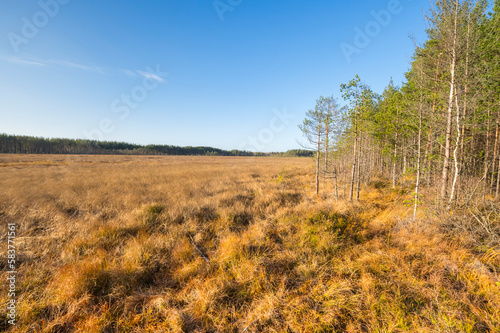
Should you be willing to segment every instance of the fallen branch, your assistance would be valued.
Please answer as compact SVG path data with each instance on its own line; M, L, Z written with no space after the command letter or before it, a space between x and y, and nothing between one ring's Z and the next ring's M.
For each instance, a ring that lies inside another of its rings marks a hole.
M210 262L209 258L199 249L190 235L188 235L188 237L191 243L194 247L199 253L203 259L207 262Z
M253 321L247 326L245 328L242 332L243 333L245 333L252 324L256 322L256 320Z

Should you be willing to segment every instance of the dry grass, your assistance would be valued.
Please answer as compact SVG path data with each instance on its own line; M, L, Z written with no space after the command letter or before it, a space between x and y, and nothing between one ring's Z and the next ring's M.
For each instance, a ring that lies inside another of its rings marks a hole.
M402 204L409 195L387 189L383 180L376 180L362 192L361 203L334 202L330 196L316 197L313 192L312 160L306 159L195 157L44 156L0 155L0 220L3 226L12 221L18 225L18 322L14 328L6 324L6 309L0 309L1 329L22 332L385 332L498 332L500 325L500 251L491 242L479 247L458 232L447 232L446 223L422 213L421 219L414 221L405 217L409 210ZM274 181L285 164L288 174L285 188ZM192 243L211 260L206 263ZM6 291L1 293L0 303L8 300ZM2 231L2 243L6 244L6 231Z

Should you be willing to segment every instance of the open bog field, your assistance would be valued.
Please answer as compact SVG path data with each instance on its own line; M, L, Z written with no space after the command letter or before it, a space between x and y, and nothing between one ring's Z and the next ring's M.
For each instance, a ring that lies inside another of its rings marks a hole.
M0 247L3 259L7 257L7 226L12 222L16 227L16 326L8 324L8 263L2 259L1 329L14 332L466 332L497 332L500 324L499 258L497 250L478 248L455 234L446 233L438 218L427 218L422 225L403 221L410 210L403 203L411 193L405 189L391 190L383 179L374 179L364 188L359 203L334 202L330 179L323 196L316 197L314 190L314 161L307 158L183 157L121 156L0 155L0 220L2 228Z

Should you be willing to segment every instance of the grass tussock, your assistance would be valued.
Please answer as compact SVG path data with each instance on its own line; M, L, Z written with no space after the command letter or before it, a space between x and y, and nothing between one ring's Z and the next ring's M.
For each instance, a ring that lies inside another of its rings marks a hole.
M18 232L17 326L9 327L6 309L0 309L1 330L21 332L322 332L496 332L500 326L500 252L498 240L500 209L496 202L487 201L443 215L432 213L436 208L425 201L418 219L409 218L411 210L403 204L412 195L409 188L392 190L384 178L374 179L362 190L360 203L333 200L330 184L323 192L324 197L314 195L310 159L151 157L67 157L39 158L44 163L36 163L37 157L2 156L4 167L0 168L0 219L3 224L16 223ZM284 165L288 165L286 186L275 183ZM7 293L1 293L0 302L7 302ZM8 270L3 263L2 275Z

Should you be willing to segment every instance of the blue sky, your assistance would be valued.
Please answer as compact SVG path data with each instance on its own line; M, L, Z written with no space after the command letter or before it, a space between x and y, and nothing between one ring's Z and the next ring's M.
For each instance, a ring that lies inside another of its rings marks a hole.
M302 135L297 127L320 94L340 97L339 86L357 74L379 94L392 77L397 84L404 79L414 47L408 35L413 34L419 42L424 42L426 25L423 15L431 3L422 0L358 1L345 2L328 0L305 1L210 0L116 1L74 0L3 1L0 6L0 133L49 137L92 138L145 144L202 145L228 149L279 151L297 148ZM340 45L348 45L357 48L348 61ZM358 30L370 32L364 39L354 40ZM372 12L382 13L377 24Z

